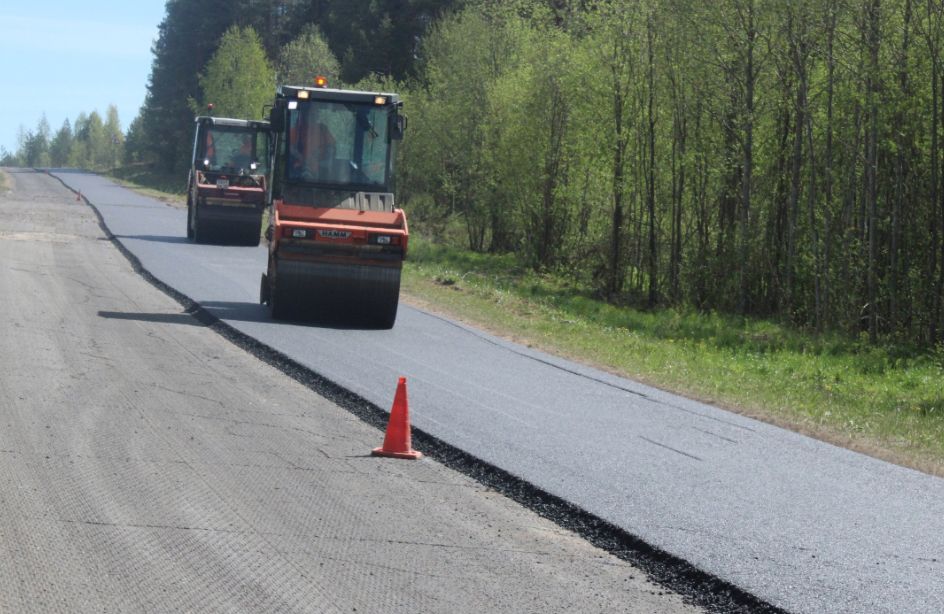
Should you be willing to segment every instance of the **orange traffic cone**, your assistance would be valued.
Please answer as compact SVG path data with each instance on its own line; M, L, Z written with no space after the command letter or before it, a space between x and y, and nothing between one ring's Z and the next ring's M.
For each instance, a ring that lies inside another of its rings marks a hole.
M383 446L372 451L372 455L409 459L417 459L422 457L421 453L412 449L407 396L406 377L400 377L395 395L393 406L391 410Z

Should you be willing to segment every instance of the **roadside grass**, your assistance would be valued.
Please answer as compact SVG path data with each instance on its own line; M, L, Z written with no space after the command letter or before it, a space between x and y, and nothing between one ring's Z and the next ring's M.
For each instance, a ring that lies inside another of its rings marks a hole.
M0 169L0 191L7 191L10 187L10 183L7 176L6 172L2 169Z
M153 165L143 164L136 164L117 168L105 173L120 184L130 188L146 196L155 198L173 206L186 206L187 174L172 174L156 171Z
M413 236L401 286L407 299L425 308L445 313L484 327L501 336L681 394L715 404L849 448L937 475L944 475L944 347L927 354L905 346L870 346L866 341L834 335L812 335L775 322L677 310L643 311L610 305L589 296L557 277L538 275L515 266L511 257L480 255L437 246Z

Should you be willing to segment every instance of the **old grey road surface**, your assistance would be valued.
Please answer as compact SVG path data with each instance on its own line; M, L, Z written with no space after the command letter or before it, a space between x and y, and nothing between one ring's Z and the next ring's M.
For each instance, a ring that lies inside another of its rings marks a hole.
M369 457L383 435L205 328L137 274L103 234L92 212L54 179L43 174L11 170L12 191L0 195L0 599L0 612L653 612L680 613L694 610L650 583L638 571L433 461L398 461Z
M265 269L265 249L194 245L185 241L185 212L130 192L91 174L71 172L57 174L96 205L108 227L150 272L235 327L382 407L389 407L390 390L399 374L409 377L413 425L617 525L648 542L775 605L797 613L944 613L944 480L902 468L494 338L479 331L403 306L393 331L347 330L273 322L258 301L259 274Z

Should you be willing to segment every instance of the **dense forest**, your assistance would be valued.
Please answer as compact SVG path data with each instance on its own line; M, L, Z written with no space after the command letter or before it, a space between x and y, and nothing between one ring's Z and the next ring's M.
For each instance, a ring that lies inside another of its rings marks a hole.
M125 161L147 162L170 172L187 164L193 114L233 78L219 75L222 41L239 36L237 59L255 54L260 97L239 108L257 118L276 83L304 74L305 63L349 86L396 88L404 96L411 129L401 151L398 197L416 227L433 239L477 251L516 254L523 266L567 276L584 289L613 302L647 308L674 306L782 319L808 329L841 331L875 341L892 340L930 347L944 342L944 161L942 157L944 0L720 0L708 4L671 0L237 0L169 0L156 45L147 101L120 141ZM51 158L55 141L47 126L25 134L15 158L25 163ZM62 128L76 142L89 143L90 115ZM83 167L81 152L64 160Z

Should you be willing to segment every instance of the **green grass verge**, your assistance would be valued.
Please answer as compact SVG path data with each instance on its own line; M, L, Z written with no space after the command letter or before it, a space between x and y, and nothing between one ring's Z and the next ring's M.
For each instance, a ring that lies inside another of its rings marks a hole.
M163 201L174 206L186 206L187 174L169 174L156 171L152 165L139 164L112 169L107 175L121 184L131 188L140 193Z
M402 286L408 300L486 327L500 335L666 389L716 404L859 451L944 476L944 347L933 353L919 353L912 348L897 346L874 347L861 340L832 335L811 335L774 322L673 310L647 312L609 305L594 299L558 278L538 275L516 267L512 258L480 255L439 247L413 237Z

